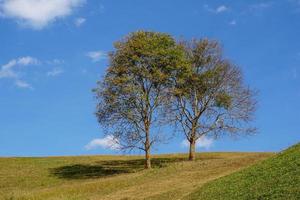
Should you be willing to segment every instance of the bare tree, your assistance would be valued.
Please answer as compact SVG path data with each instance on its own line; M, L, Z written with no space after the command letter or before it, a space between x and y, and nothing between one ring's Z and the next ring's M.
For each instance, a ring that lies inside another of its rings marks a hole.
M174 105L176 112L176 120L181 126L186 138L189 142L190 146L189 155L189 160L195 160L195 155L196 141L201 137L208 135L216 137L223 133L235 134L250 133L254 132L255 128L251 127L249 123L252 120L255 109L256 102L254 98L254 92L244 85L242 75L240 69L230 62L222 57L222 52L218 42L204 39L202 40L193 40L190 42L179 42L185 49L186 55L189 61L190 73L186 74L184 79L175 80L174 98L175 97Z
M110 63L104 80L98 83L98 87L95 89L96 97L98 101L96 114L100 123L105 129L107 134L113 135L116 142L118 142L122 150L139 149L145 152L145 168L151 168L150 155L150 149L156 142L160 142L163 138L159 128L167 123L169 118L167 117L170 100L168 96L173 72L177 72L180 67L184 66L185 62L184 52L182 47L178 46L172 37L166 34L151 32L138 31L130 34L125 38L115 44L115 51L110 54Z

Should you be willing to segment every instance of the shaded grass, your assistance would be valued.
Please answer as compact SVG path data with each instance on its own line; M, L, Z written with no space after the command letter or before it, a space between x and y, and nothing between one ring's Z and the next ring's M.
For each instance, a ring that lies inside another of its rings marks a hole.
M244 200L248 199L259 200L271 199L294 200L300 199L300 143L273 157L244 170L216 180L208 183L198 189L185 199L196 200L216 199L224 200L239 199Z
M202 153L197 155L199 159L195 162L186 161L187 155L182 154L178 154L154 156L152 163L155 169L149 170L143 170L144 164L143 157L137 156L89 156L67 157L31 158L0 158L0 199L20 199L25 200L50 199L57 200L72 199L76 200L121 199L180 199L205 183L243 168L274 155L269 153Z
M119 160L103 161L95 162L97 163L92 165L90 164L77 164L64 166L53 168L49 170L51 174L56 176L60 178L69 179L86 179L106 177L126 173L131 173L139 171L144 169L144 159L135 159L131 160ZM153 158L151 162L153 168L157 168L166 167L170 163L184 161L188 160L184 158Z

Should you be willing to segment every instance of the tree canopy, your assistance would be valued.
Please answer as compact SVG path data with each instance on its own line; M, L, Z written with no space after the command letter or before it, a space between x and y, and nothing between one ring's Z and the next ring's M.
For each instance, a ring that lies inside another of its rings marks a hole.
M190 152L189 159L195 160L195 143L199 138L209 134L213 136L217 136L222 133L236 134L251 133L256 130L248 123L252 120L255 109L256 102L254 98L255 92L250 89L244 84L242 74L239 68L228 60L223 58L222 52L220 46L217 41L204 39L202 40L193 40L189 42L182 41L180 44L184 47L187 60L188 59L189 73L185 73L185 78L180 78L180 81L175 81L174 88L174 96L175 98L174 105L176 112L176 121L180 124L185 135L190 144Z
M207 39L176 42L169 34L145 31L137 31L130 34L114 44L115 50L109 54L109 65L104 79L98 82L98 87L94 90L97 101L97 110L96 115L100 124L105 128L106 133L114 138L122 150L140 149L145 152L145 168L151 168L150 155L151 148L155 143L163 141L165 136L161 130L162 126L173 124L180 125L182 131L190 144L189 160L195 160L195 146L198 139L205 136L217 137L221 134L244 134L253 133L256 129L251 124L256 105L255 92L245 85L240 68L224 57L219 42Z
M177 45L175 40L169 34L142 31L138 31L130 34L122 40L115 43L115 50L109 54L110 63L106 74L104 80L98 83L98 87L94 90L98 101L96 114L100 123L105 127L107 134L112 134L123 150L136 148L145 151L146 161L146 168L151 168L150 157L150 149L154 143L161 141L163 139L163 135L158 128L169 122L168 116L171 103L169 96L170 90L174 75L182 70L186 64L185 56L182 46ZM151 131L155 128L155 133Z

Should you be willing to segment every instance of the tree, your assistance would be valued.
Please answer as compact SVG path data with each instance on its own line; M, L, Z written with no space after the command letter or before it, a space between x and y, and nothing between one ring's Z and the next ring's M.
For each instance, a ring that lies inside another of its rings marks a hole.
M150 151L153 144L162 140L163 136L159 128L169 122L168 116L170 106L169 90L173 75L181 70L178 70L186 64L183 48L178 46L172 37L166 34L153 32L138 31L130 34L121 41L115 43L115 51L109 54L110 62L107 72L103 81L99 82L95 91L98 102L96 115L100 124L105 128L107 134L112 135L120 146L122 150L130 150L136 148L145 152L145 168L151 168L150 155Z
M201 137L209 135L216 137L222 133L225 134L252 133L256 130L249 123L252 119L256 103L254 97L254 92L248 87L244 85L242 75L240 69L229 61L223 58L221 49L217 41L204 40L193 40L190 42L179 42L184 47L189 63L189 73L185 75L185 79L175 80L174 89L174 96L175 98L174 105L176 113L176 121L182 128L186 138L189 142L190 146L189 155L189 160L195 160L195 155L196 141Z

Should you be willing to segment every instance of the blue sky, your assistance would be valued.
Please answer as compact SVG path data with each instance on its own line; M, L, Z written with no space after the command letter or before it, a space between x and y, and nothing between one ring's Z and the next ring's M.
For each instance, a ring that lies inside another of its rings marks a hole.
M104 73L107 66L106 52L113 50L113 42L118 40L130 32L142 29L169 33L178 38L183 37L187 39L205 37L219 40L223 46L225 56L241 67L244 73L246 83L259 90L259 104L254 124L260 129L255 136L235 138L224 137L216 141L205 138L199 145L198 151L278 151L300 141L300 1L296 0L276 1L203 1L195 0L185 1L173 0L155 1L137 0L118 1L104 0L55 0L51 1L41 0L0 0L0 156L31 156L97 154L118 153L118 152L104 148L108 138L103 140L102 131L94 115L95 103L91 90ZM178 136L167 144L158 146L153 149L153 153L184 152L188 149L182 145L183 136Z

